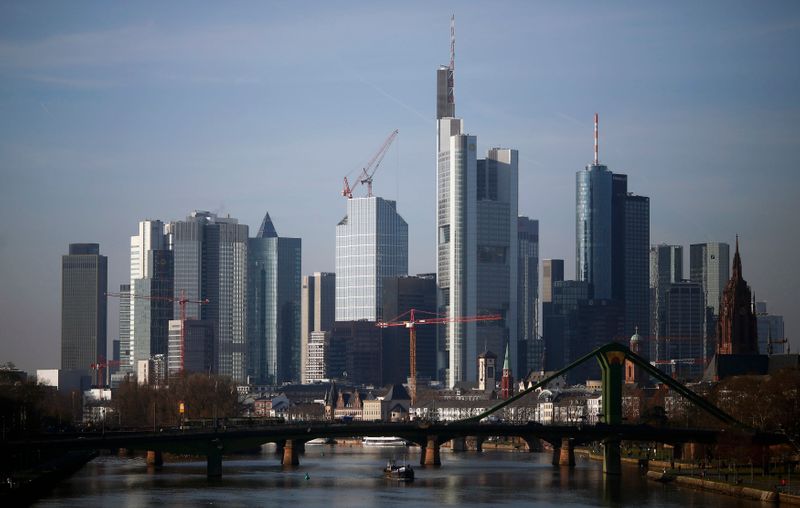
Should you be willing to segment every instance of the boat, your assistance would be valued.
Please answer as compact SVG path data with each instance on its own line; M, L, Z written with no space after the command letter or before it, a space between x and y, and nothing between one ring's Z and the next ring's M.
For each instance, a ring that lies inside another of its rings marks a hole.
M384 469L384 478L396 481L410 482L414 480L414 470L409 464L401 465L397 465L393 460L389 461Z
M407 446L409 442L399 437L376 436L374 437L364 437L361 443L365 446Z
M332 438L328 437L326 438L316 438L311 440L306 443L306 445L332 445L336 444L336 441Z

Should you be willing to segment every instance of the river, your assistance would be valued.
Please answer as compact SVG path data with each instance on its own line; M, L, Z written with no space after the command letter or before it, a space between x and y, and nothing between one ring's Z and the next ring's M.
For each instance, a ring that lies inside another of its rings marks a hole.
M244 506L351 508L405 506L416 508L451 506L467 507L488 506L555 506L578 507L600 506L695 507L761 507L760 503L648 481L633 467L624 466L622 476L605 482L600 463L580 456L574 469L552 467L549 453L534 453L495 451L453 453L442 450L442 467L418 467L419 448L370 448L334 446L308 446L297 469L283 470L276 455L267 447L262 455L225 457L222 480L206 480L205 461L167 462L160 471L148 470L143 458L98 457L35 505L43 507L108 507L119 508L153 506L173 508L188 506ZM403 459L404 451L415 469L417 479L411 484L394 483L382 478L381 470L389 458Z

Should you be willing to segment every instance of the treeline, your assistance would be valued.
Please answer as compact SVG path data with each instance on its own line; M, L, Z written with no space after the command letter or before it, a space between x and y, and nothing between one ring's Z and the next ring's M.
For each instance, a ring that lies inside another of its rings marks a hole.
M230 378L203 374L190 374L176 378L171 378L168 387L156 387L148 385L140 385L133 381L124 381L113 394L112 405L115 413L107 418L107 425L125 428L154 428L175 427L185 420L221 418L239 416L240 406L235 383ZM180 413L180 404L183 403L184 413Z
M81 395L77 390L74 394L59 394L54 388L31 381L6 381L0 382L0 417L3 439L9 439L15 436L34 433L68 431L73 430L73 422L80 411Z

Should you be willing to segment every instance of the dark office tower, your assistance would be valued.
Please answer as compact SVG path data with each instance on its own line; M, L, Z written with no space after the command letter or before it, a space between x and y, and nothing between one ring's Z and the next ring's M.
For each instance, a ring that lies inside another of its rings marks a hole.
M335 320L335 273L325 272L316 272L312 276L303 276L301 290L301 347L301 383L307 383L314 379L323 379L327 374L321 370L317 362L313 368L313 376L308 377L309 361L309 345L312 333L330 331ZM318 341L311 348L316 356L319 356L322 341Z
M381 355L381 329L377 327L375 321L336 321L331 332L330 346L329 377L335 379L344 379L356 385L369 384L377 386L381 383L382 360Z
M514 370L518 373L520 377L525 375L532 369L538 371L542 369L541 362L544 346L538 334L538 324L539 320L538 309L539 298L538 293L539 225L538 220L532 220L521 215L518 219L518 273L517 292L518 322L517 328L518 338L518 364Z
M663 342L665 351L664 358L660 358L657 362L658 367L676 379L684 381L696 381L702 376L705 360L704 346L705 328L705 297L701 284L687 281L665 284L662 303L663 311L663 335L658 338Z
M625 292L627 280L626 262L628 254L628 240L626 234L626 222L629 198L627 190L627 175L612 172L612 225L611 229L612 247L611 251L612 263L611 286L611 299L622 302L626 300ZM645 246L644 262L646 268L647 258L646 250L649 245L649 203L648 201L647 233L648 237ZM640 207L634 206L635 211L640 212ZM638 237L642 231L636 231ZM628 336L634 333L633 328ZM599 296L596 298L608 298Z
M131 293L137 296L150 298L134 298L130 305L134 309L132 319L135 324L133 328L133 340L135 361L147 360L156 355L167 355L168 349L169 322L173 317L173 304L169 299L174 296L173 259L173 252L166 250L150 250L145 260L147 277L132 279Z
M131 298L123 298L119 298L119 337L120 349L118 358L121 372L134 372L133 363L131 355L130 315L130 304ZM119 288L119 292L124 295L130 293L131 284L121 284Z
M107 346L107 306L106 302L107 282L107 258L99 254L99 243L69 244L69 254L62 257L61 370L83 370L89 372L91 364L106 356Z
M589 299L589 283L584 281L558 281L553 283L552 301L543 303L544 314L543 333L546 355L545 370L559 370L569 364L573 355L572 348L577 340L577 333L579 304Z
M253 381L275 383L300 380L301 347L300 334L301 304L301 239L279 237L268 214L266 214L256 237L248 240L247 256L248 272L247 310L248 358L249 364L248 373Z
M179 299L182 295L191 300L207 299L210 303L203 305L190 303L185 307L188 319L212 320L217 324L216 337L218 349L218 374L232 377L236 383L245 383L248 368L246 331L247 319L247 260L248 226L238 224L237 219L219 217L206 211L195 211L184 221L171 222L167 227L169 246L174 256L174 298ZM173 315L179 315L179 306L175 302Z
M702 283L706 297L706 305L712 308L715 315L719 315L720 309L720 301L725 286L728 281L730 272L730 249L728 243L714 242L695 244L690 245L690 281Z
M554 283L564 280L564 261L561 259L546 259L542 261L542 303L552 302L552 294Z
M650 247L650 258L649 279L651 306L651 332L654 337L651 354L652 359L661 361L666 360L668 355L665 342L666 333L666 314L665 293L670 284L678 283L683 280L683 247L678 245L671 245L661 244Z
M650 205L648 197L628 194L624 200L625 205L624 238L624 295L625 319L624 336L629 337L636 333L648 340L651 334L650 325L650 313L648 263L648 256L650 236L649 217Z
M397 317L408 318L404 314L413 309L424 313L417 314L417 318L436 313L436 281L435 274L421 274L416 276L394 277L384 279L382 305L385 320L392 320ZM403 327L390 327L382 330L382 344L383 384L406 383L409 375L409 330ZM418 385L423 379L436 379L436 325L423 325L416 328L416 362Z
M737 237L731 277L724 289L721 301L717 330L717 355L758 355L758 348L757 320L753 311L751 291L743 277L741 259L739 253L738 237Z

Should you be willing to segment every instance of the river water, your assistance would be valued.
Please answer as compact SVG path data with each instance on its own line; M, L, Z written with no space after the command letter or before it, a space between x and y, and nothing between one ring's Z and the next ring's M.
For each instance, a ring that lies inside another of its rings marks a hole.
M579 507L599 506L696 507L761 507L760 503L648 481L633 467L624 467L623 476L605 481L600 463L578 456L575 469L552 467L549 453L492 451L452 453L442 450L442 467L418 467L419 449L328 446L308 446L297 469L283 470L271 449L265 447L263 455L225 457L222 480L206 480L205 461L167 462L160 471L148 470L143 458L98 457L35 505L45 507L128 507L161 506L168 508L190 506L244 506L350 508L404 506L416 508L451 506L467 507L508 506L556 506ZM407 485L382 478L382 468L389 458L403 459L404 452L415 469L416 479Z

